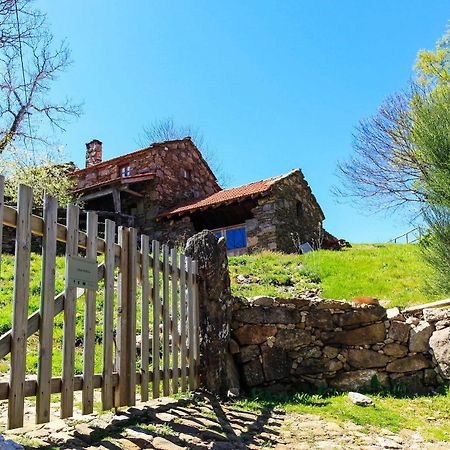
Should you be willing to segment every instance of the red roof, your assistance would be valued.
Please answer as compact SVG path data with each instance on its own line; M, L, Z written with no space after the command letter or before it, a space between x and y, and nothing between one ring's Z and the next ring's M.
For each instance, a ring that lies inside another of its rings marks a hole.
M181 215L185 213L191 213L198 210L206 209L224 204L231 203L242 200L246 198L259 195L269 191L273 184L285 176L278 176L271 178L251 183L241 186L220 191L202 199L197 199L179 206L177 206L158 215L158 218L168 218L175 215Z

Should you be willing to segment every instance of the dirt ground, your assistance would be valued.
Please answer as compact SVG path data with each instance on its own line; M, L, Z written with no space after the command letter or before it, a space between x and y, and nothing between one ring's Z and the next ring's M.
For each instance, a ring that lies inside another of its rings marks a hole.
M202 449L230 450L235 449L261 449L272 448L277 450L324 449L448 449L448 443L441 442L427 443L422 440L420 434L405 430L397 434L384 430L377 429L367 431L352 423L341 425L329 419L324 419L319 416L302 414L287 414L281 409L268 409L258 413L244 411L230 404L225 404L210 396L200 394L188 399L163 398L120 411L80 416L65 420L56 419L45 425L28 425L21 429L5 432L3 437L22 444L25 449L97 449L120 450L157 449L161 450Z

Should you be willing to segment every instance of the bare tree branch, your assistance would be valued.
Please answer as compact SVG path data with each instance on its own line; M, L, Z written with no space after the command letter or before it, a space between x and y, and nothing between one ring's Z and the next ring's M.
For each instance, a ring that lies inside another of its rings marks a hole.
M185 137L190 136L193 141L202 154L216 176L219 184L225 187L228 183L228 177L224 172L222 165L215 153L208 144L203 134L198 127L189 126L181 126L175 123L172 117L168 117L160 120L156 120L149 125L144 126L141 134L138 139L138 144L144 147L156 142L161 142L170 140L181 139Z
M410 92L399 93L387 98L374 117L361 121L355 132L353 142L354 154L349 160L338 163L338 175L343 184L334 188L334 193L338 196L355 200L363 200L365 204L377 209L391 208L395 209L410 205L421 206L425 200L421 180L426 170L424 161L419 158L417 151L410 137L412 129L412 120L410 106L411 99L418 91L418 86L412 86Z
M80 113L80 106L66 100L51 99L50 92L53 82L70 66L70 51L65 41L57 45L47 27L45 15L31 7L31 0L17 0L20 19L19 27L16 26L15 1L0 0L0 154L18 140L26 145L29 141L50 145L50 138L44 135L42 123L47 122L55 130L64 131L64 124L72 117L77 117Z

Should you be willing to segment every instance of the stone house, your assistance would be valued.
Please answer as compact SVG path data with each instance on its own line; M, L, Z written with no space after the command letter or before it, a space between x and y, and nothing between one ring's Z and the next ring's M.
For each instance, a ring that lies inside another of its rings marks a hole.
M212 230L217 236L225 236L229 254L240 254L264 249L294 252L298 250L298 243L318 241L322 233L323 213L300 169L295 169L287 174L229 189L222 189L217 182L217 178L190 137L184 139L155 143L146 148L108 160L102 161L102 143L97 139L86 144L86 168L72 172L76 180L75 192L83 202L85 210L96 210L101 218L112 218L119 224L137 227L140 231L164 242L183 242L192 235L204 229Z

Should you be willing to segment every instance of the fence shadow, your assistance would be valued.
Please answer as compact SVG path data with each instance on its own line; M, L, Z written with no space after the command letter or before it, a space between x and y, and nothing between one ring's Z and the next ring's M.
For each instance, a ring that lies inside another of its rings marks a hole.
M155 448L165 448L171 445L192 449L242 449L271 446L279 440L279 430L283 420L282 413L275 414L272 407L268 407L257 413L238 409L232 405L221 402L213 396L203 393L197 393L188 399L164 400L162 405L154 401L149 404L124 410L111 417L108 425L102 426L94 416L90 423L84 422L85 426L73 426L73 430L68 430L69 438L64 442L49 436L44 440L49 446L25 446L26 450L52 448L103 448L111 450L138 448Z

